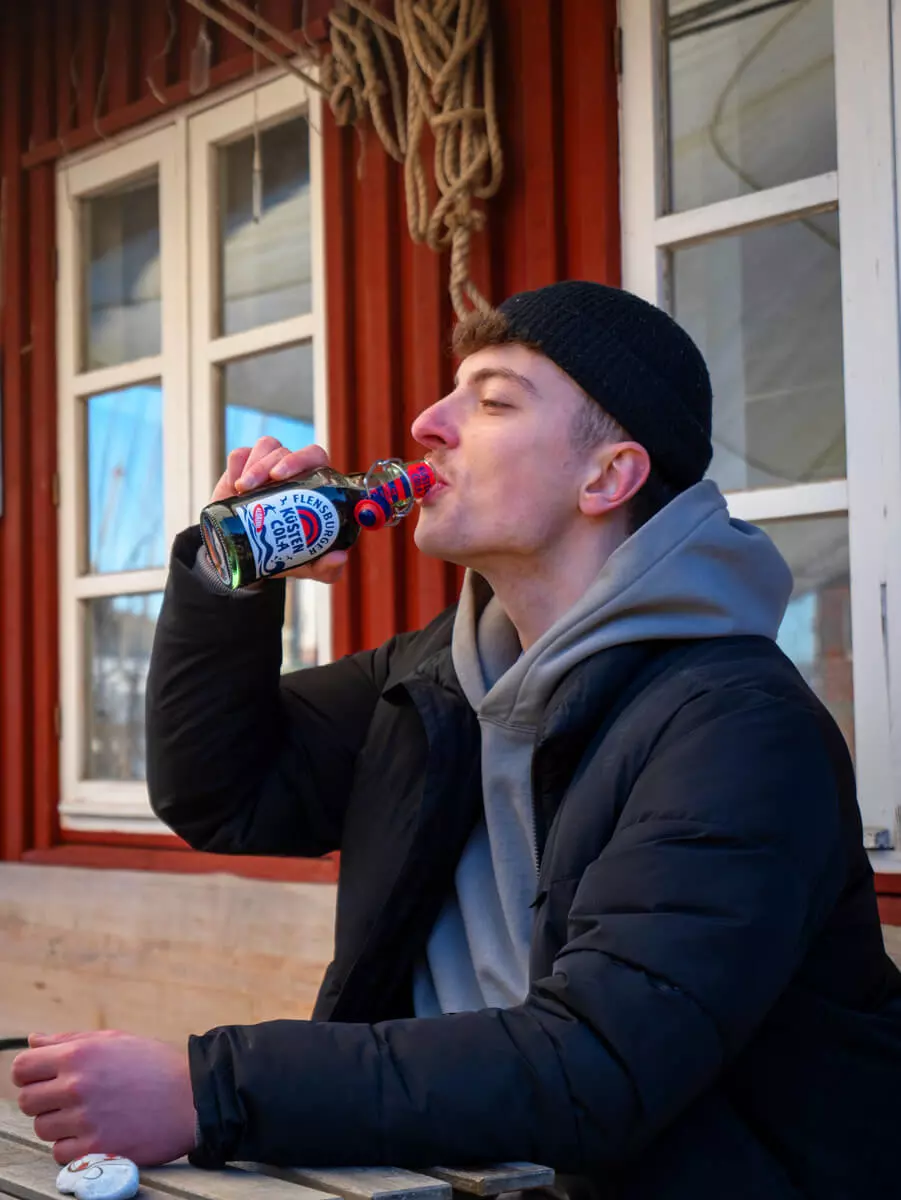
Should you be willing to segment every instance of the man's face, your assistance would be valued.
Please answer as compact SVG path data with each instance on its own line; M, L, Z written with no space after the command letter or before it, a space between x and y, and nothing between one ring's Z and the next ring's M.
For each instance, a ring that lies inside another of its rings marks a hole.
M505 560L538 557L559 546L579 518L578 499L586 456L575 452L570 439L574 418L586 399L573 381L544 356L519 345L484 348L461 362L454 391L421 414L412 425L413 437L426 448L440 481L422 503L415 533L416 544L426 554L483 570Z

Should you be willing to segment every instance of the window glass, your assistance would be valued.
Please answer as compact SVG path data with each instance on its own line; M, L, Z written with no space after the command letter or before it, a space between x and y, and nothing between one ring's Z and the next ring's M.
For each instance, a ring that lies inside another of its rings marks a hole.
M843 478L846 470L842 346L842 317L838 214L829 213L769 226L672 251L671 262L674 315L696 340L710 368L714 394L714 457L709 473L725 491Z
M161 353L161 299L159 185L155 178L82 201L82 281L83 311L81 341L81 370L106 367Z
M836 720L853 754L854 733L850 583L849 569L848 520L846 516L820 516L800 519L760 522L792 569L795 582L794 591L779 633L779 644Z
M162 390L158 381L87 397L85 409L88 477L87 560L85 567L91 574L165 566L167 554L164 523L162 450Z
M145 724L144 718L146 681L155 625L161 606L162 592L94 598L84 602L86 647L85 659L88 670L86 716L85 778L124 781L145 779L146 769Z
M669 210L682 211L837 169L832 0L791 0L787 3L762 3L752 0L700 3L696 0L669 0L666 9L667 80L669 96Z
M252 135L219 148L219 270L220 296L217 334L227 335L305 313L312 310L311 266L309 130L304 118L296 118L261 132L259 159L255 165ZM259 207L255 213L254 188L258 188Z

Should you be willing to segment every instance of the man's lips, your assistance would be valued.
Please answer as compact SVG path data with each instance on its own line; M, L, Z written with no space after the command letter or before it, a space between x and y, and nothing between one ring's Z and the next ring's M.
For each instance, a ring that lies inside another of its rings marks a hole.
M429 463L435 477L435 483L429 490L423 499L420 503L426 505L434 498L450 486L447 480L437 469L434 463Z
M448 482L433 460L427 458L426 461L428 465L435 477L437 484L448 486Z

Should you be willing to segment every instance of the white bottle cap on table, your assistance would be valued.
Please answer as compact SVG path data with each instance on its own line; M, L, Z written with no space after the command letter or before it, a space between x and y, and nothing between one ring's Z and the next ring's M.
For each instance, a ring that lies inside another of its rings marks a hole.
M56 1183L57 1189L63 1194L76 1196L76 1200L130 1200L137 1193L140 1183L139 1172L135 1162L120 1156L96 1153L86 1155L71 1162L59 1172Z

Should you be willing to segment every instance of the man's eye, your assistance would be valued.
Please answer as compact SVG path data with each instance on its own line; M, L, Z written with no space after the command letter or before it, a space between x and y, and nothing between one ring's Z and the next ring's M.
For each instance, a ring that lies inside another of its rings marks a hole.
M511 407L509 404L499 400L488 398L483 398L480 402L481 407L488 409L505 409Z

